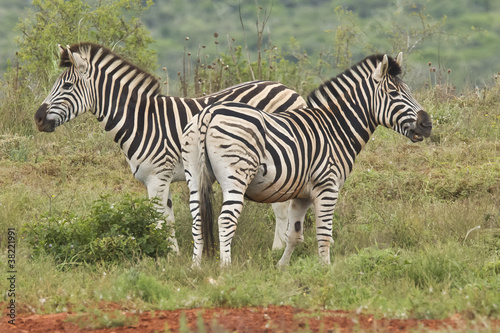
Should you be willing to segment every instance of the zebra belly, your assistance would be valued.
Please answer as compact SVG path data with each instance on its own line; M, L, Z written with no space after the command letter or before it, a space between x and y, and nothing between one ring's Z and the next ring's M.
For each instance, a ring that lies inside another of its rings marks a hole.
M178 161L174 164L163 161L156 164L152 164L148 161L144 161L140 163L134 160L127 159L127 161L133 174L136 179L140 181L147 186L149 182L153 179L161 178L163 181L176 182L185 180L185 175L183 166L182 161Z
M307 186L301 188L285 182L280 179L276 180L276 171L274 165L261 164L254 178L248 187L245 196L247 199L258 202L270 203L277 202L283 202L295 198L307 198Z

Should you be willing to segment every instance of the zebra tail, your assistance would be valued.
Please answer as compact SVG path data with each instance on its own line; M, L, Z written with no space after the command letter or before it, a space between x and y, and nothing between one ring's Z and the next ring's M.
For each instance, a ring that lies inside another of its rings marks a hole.
M198 172L199 180L199 195L200 201L199 205L200 209L201 229L202 235L204 242L204 249L209 258L215 251L215 245L213 231L213 215L212 200L213 194L212 185L215 179L211 171L210 161L209 160L206 153L206 137L207 131L212 115L209 109L201 113L198 125L199 125L199 150L198 148L199 156L198 160L199 166Z

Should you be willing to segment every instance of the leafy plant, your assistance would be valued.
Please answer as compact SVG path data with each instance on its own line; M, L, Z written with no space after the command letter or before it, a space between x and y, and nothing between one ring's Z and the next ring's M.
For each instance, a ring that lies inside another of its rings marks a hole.
M88 217L82 217L69 213L59 216L47 216L45 220L36 222L32 224L25 224L26 240L33 247L35 255L45 253L53 255L57 263L68 264L110 262L122 261L126 259L137 259L143 256L156 258L168 254L170 244L168 240L169 228L163 223L161 228L156 228L159 222L165 222L165 217L154 208L160 203L156 200L134 199L126 195L125 199L115 204L111 204L105 196L95 202Z

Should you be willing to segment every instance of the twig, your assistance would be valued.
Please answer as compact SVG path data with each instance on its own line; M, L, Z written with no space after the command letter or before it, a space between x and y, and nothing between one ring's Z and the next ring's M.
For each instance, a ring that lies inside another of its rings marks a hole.
M242 81L241 76L239 70L239 68L235 54L233 45L232 45L229 34L227 34L227 38L230 52L230 54L232 58L236 72L237 77L240 84Z
M253 70L251 66L250 56L247 43L246 34L246 33L242 17L241 8L241 2L239 5L239 16L241 25L243 30L245 45L245 49L247 53L247 61L248 65L252 78L252 80L255 80L255 76Z
M470 233L471 232L475 230L479 229L482 227L479 225L469 230L468 231L465 237L462 245L464 245L466 240L468 237L468 236Z

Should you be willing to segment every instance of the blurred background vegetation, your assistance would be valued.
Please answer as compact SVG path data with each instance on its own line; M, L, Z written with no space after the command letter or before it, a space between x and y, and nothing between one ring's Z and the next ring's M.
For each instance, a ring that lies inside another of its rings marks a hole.
M261 49L263 58L306 64L308 77L316 83L328 78L373 52L386 52L393 55L402 50L406 55L406 80L415 88L449 79L459 93L466 89L482 88L493 83L493 74L499 72L498 57L500 50L500 21L496 19L500 14L500 2L493 0L459 0L445 3L425 0L395 0L391 1L371 0L348 1L344 0L317 0L245 1L229 0L223 1L201 0L144 1L83 1L79 0L19 1L0 0L0 15L3 23L0 27L0 71L4 72L16 62L30 59L15 56L16 52L29 46L29 52L43 52L46 56L55 51L58 43L64 45L85 40L93 40L106 44L151 70L155 70L168 85L165 93L182 94L182 76L187 75L188 63L194 67L198 55L217 60L221 54L231 57L235 47L242 46L241 59L256 63ZM37 41L30 41L30 30L42 17L49 21L45 29L50 33ZM121 22L116 18L120 16L125 30L137 23L135 31L108 31L108 27ZM139 32L143 35L138 34L133 42L125 41L125 35ZM436 67L435 77L429 78L429 71ZM106 8L106 12L99 12L99 8Z

